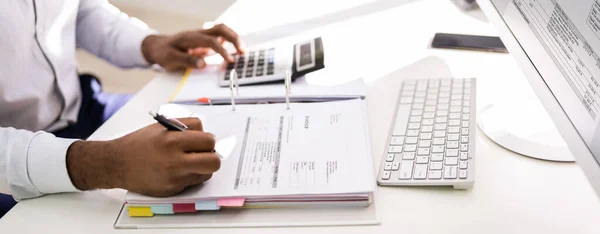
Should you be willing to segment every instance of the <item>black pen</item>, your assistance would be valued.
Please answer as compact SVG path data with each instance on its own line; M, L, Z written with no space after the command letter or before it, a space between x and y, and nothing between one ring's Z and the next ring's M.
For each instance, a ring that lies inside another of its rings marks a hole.
M149 113L157 122L165 127L170 131L187 131L189 128L184 124L176 119L169 119L157 113L158 114L152 114L154 113L150 112ZM214 149L213 152L217 154L221 159L223 159L222 155L217 152Z

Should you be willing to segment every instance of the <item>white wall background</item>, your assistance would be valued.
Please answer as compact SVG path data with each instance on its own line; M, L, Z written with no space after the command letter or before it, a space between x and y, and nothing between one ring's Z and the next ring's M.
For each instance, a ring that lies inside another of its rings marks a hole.
M149 10L162 11L175 14L179 14L188 17L200 18L206 21L214 20L224 12L224 11L237 0L110 0L113 4L130 7L145 8Z

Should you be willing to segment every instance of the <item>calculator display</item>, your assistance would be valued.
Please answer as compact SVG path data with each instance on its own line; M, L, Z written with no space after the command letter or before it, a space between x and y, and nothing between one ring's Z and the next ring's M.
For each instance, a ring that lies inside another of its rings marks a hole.
M312 59L313 59L311 51L311 45L312 44L308 43L300 46L300 59L299 64L301 67L309 64L313 63Z

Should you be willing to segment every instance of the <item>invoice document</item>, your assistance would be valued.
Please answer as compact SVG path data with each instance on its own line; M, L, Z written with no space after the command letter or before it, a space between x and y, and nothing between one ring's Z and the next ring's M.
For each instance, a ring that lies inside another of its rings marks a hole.
M321 200L333 195L338 196L342 194L350 196L374 192L375 182L367 125L365 101L360 99L353 100L315 103L291 103L289 110L285 104L237 105L234 111L230 105L208 106L171 104L163 105L159 112L169 118L184 117L197 117L201 119L205 131L215 134L217 138L216 149L223 157L220 170L215 173L211 179L200 186L196 186L188 189L178 196L169 198L153 198L132 193L127 194L127 202L131 203L144 202L166 203L175 202L190 202L206 199L226 197L248 197L263 198L275 196L287 196L291 199L297 197L318 195Z

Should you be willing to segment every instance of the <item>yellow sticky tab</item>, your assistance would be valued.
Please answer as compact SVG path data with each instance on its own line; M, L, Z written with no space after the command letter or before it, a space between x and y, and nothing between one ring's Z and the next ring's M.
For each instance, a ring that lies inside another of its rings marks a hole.
M129 215L131 217L153 217L154 215L152 211L151 212L151 207L128 207Z

